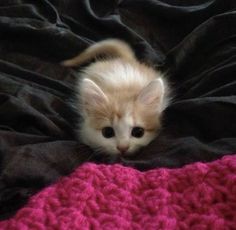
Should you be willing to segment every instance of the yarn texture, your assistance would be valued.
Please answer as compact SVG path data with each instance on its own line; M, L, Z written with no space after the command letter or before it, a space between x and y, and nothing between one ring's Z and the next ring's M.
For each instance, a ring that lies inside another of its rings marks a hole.
M69 230L85 230L89 229L110 230L127 230L131 229L140 230L176 230L180 229L187 230L215 230L236 229L236 156L231 155L210 163L197 163L178 169L156 169L145 172L141 172L134 169L118 165L98 165L90 163L86 163L73 172L70 176L64 177L51 186L46 188L31 198L25 207L19 210L13 218L0 222L0 229L3 230L48 230L52 229Z

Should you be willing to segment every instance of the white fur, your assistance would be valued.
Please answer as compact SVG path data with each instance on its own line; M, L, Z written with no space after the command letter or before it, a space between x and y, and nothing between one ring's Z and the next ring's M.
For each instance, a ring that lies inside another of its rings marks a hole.
M113 60L97 62L89 66L81 73L78 85L81 91L86 91L85 96L87 96L93 106L94 106L92 98L87 95L95 95L93 91L100 92L100 100L102 101L105 97L109 99L111 93L117 93L117 96L122 96L122 90L118 87L122 85L122 87L131 86L136 83L139 87L141 91L133 93L140 95L137 98L144 104L149 102L151 103L156 100L155 106L157 110L157 120L160 112L164 109L164 105L163 101L165 88L162 78L162 75L156 72L150 77L146 77L129 63L124 63L118 59ZM132 113L131 109L127 107L125 112L126 116L119 120L114 118L113 122L109 121L103 126L111 126L115 131L115 137L108 139L104 138L100 130L99 131L92 128L89 123L89 117L85 111L84 121L81 125L80 133L80 137L84 143L90 146L96 150L112 154L120 154L119 150L117 150L117 146L129 145L129 148L126 155L136 152L139 148L144 146L151 142L157 134L145 132L145 135L141 138L136 138L131 136L131 131L134 126L138 126L143 127L142 123L134 124ZM83 79L90 79L96 86L100 86L100 90L94 90L84 86L83 83ZM103 69L102 67L105 62L105 66ZM98 100L98 95L95 96ZM105 103L104 99L103 103Z
M83 70L84 74L88 76L88 77L96 82L103 82L103 84L107 86L112 88L116 88L120 85L127 85L138 84L142 87L148 84L152 80L156 79L156 77L162 77L162 73L157 73L160 75L158 76L155 74L153 77L152 75L152 79L145 77L142 72L138 71L131 63L127 62L125 62L119 59L115 59L115 60L106 61L102 61L96 62L92 64L88 67Z
M117 147L122 146L129 146L128 150L125 154L131 154L135 152L140 148L151 142L156 136L157 132L151 132L145 131L144 136L140 138L132 137L131 132L133 127L144 127L144 122L141 116L132 117L136 109L135 105L141 107L145 111L153 110L157 120L160 119L161 114L168 104L168 89L167 84L161 73L151 68L139 63L135 58L131 50L127 44L119 41L116 48L116 40L102 42L91 47L84 51L81 55L62 63L68 66L75 66L77 62L80 64L90 59L89 53L98 54L102 49L102 45L106 44L104 49L107 53L109 47L114 46L112 51L119 56L114 59L102 60L98 60L82 70L77 84L78 90L78 101L83 119L79 129L79 137L83 142L97 151L105 152L111 154L121 154ZM111 138L107 138L103 137L101 129L96 129L91 122L91 113L97 110L106 108L108 104L112 107L119 109L123 107L122 117L113 117L97 121L102 123L102 127L112 127L115 132L115 136ZM117 49L121 49L124 44L122 53Z

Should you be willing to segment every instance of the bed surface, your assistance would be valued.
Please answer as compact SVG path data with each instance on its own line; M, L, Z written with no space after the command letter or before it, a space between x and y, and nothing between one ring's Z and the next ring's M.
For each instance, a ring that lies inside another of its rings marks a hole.
M208 162L236 152L236 10L236 2L220 0L161 0L125 0L121 1L113 0L66 0L42 0L38 1L20 0L1 0L0 5L0 218L4 219L13 215L35 192L52 183L62 176L70 173L84 162L103 163L118 163L141 170L147 170L160 167L175 168L198 161ZM174 102L165 112L163 129L158 138L132 158L117 158L94 155L93 151L76 141L74 131L76 114L68 104L74 94L73 84L78 76L77 71L60 66L59 62L75 55L93 43L110 37L123 39L132 46L139 60L155 66L166 72L174 90Z

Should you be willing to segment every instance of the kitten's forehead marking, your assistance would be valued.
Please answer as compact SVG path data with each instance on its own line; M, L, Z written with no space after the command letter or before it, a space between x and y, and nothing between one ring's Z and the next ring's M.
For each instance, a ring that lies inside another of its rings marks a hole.
M117 134L117 138L125 138L125 139L129 138L130 134L131 127L133 126L134 122L133 117L128 114L127 113L125 114L119 118L117 117L114 118L114 127Z

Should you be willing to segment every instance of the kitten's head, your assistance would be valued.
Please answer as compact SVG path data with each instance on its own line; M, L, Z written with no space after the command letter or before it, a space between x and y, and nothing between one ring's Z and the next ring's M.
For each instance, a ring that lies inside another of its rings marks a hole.
M133 85L130 86L117 91L114 89L110 90L105 90L91 79L84 78L81 83L81 100L83 111L83 116L84 120L81 124L80 131L80 136L84 143L98 151L110 154L116 154L129 155L151 142L156 136L160 128L161 113L164 108L164 99L165 87L162 79L158 78L149 82L147 85L141 88Z

